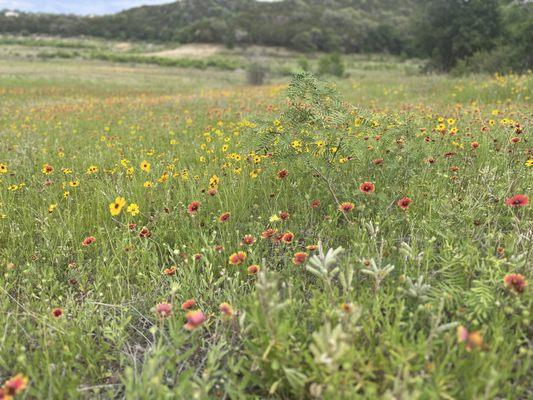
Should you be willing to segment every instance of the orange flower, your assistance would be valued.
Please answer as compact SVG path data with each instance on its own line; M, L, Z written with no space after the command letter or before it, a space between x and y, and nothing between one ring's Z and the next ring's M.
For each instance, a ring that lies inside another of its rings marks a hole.
M22 391L27 387L28 378L23 375L19 373L7 381L6 382L3 388L4 394L4 399L10 399L11 397L16 395Z
M294 237L294 234L291 232L287 232L285 233L284 233L281 239L284 243L289 244L293 241Z
M96 239L92 236L88 236L90 237L85 238L82 243L82 246L86 247L95 242L96 242Z
M352 211L355 207L355 205L353 203L349 202L344 202L339 205L339 211L346 213Z
M196 305L196 301L193 299L189 299L182 303L181 308L181 309L185 311L190 309Z
M230 255L229 259L229 263L233 265L239 265L241 264L245 261L247 256L245 252L240 251Z
M511 290L517 294L524 292L526 285L527 287L527 282L524 276L520 274L507 274L504 278L504 282L506 287Z
M163 272L164 272L165 275L169 276L173 276L176 272L177 269L175 265L169 268L165 268Z
M457 337L459 343L465 343L466 350L469 352L476 348L481 348L483 345L483 338L479 331L469 332L464 326L460 325L457 329Z
M206 318L203 312L199 310L195 310L197 311L191 311L186 314L187 323L183 327L188 330L193 330L202 325L206 320Z
M308 256L308 254L303 252L298 252L296 253L295 253L292 259L293 264L295 265L299 265L303 264L306 260Z
M232 316L234 312L232 308L228 303L225 302L220 304L219 309L222 314L226 316Z
M230 217L230 213L228 212L224 212L226 213L221 214L219 218L219 222L224 222L228 221Z
M257 274L259 272L260 268L259 266L254 264L255 265L252 265L247 268L248 274L253 275Z

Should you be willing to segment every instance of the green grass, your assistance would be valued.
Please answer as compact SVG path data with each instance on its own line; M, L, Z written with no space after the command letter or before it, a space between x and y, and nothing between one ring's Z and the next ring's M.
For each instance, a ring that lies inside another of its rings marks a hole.
M313 398L336 399L371 398L517 399L530 397L531 288L517 295L504 285L504 275L518 273L530 279L533 228L531 206L509 208L504 201L517 193L531 196L533 168L525 165L530 157L531 76L453 78L440 75L415 75L410 63L381 66L373 59L348 62L348 78L334 81L341 103L320 84L311 95L298 86L291 91L292 105L286 103L288 78L271 75L269 85L249 88L243 71L202 70L66 59L31 61L19 60L0 61L0 162L9 170L0 176L0 318L0 383L20 372L30 379L20 398L201 398ZM334 260L337 269L322 274L309 263L293 265L295 252L318 253L305 248L321 241L326 249L342 246L346 250ZM208 319L194 331L184 330L185 314L179 306L190 298ZM484 344L469 351L455 336L459 324L482 335ZM294 233L294 240L286 245L260 236L268 228ZM172 315L162 320L154 310L161 301L173 304ZM128 202L119 215L113 217L108 208L117 196ZM242 265L230 265L229 256L243 250L248 256ZM358 186L366 180L375 183L375 193L362 194ZM337 202L353 202L356 208L344 217ZM234 316L222 316L218 306L225 302L233 306ZM406 195L414 201L405 212L395 204ZM219 178L216 195L207 194L213 175ZM202 204L194 217L186 209L193 200ZM295 106L302 102L313 105L310 115ZM139 205L139 216L126 212L131 202ZM257 239L251 247L241 242L247 233ZM251 276L246 268L258 264L261 272ZM272 218L282 212L291 214L286 221ZM226 211L232 215L226 223L217 219ZM144 226L152 233L148 238L138 236ZM56 319L51 311L59 306L64 314ZM81 246L87 236L93 236L97 242ZM144 161L151 163L150 172L140 169ZM44 165L54 166L51 174L42 173ZM282 169L289 171L286 179L277 178ZM321 200L318 209L309 206L314 199ZM163 271L176 265L173 277ZM91 165L99 168L95 174L86 173ZM441 122L447 131L436 131Z

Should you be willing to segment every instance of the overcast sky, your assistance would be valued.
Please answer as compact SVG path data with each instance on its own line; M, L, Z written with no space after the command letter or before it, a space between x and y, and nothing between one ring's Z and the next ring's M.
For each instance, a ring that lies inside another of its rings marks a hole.
M29 12L66 13L71 13L87 15L88 14L105 14L117 12L126 9L142 5L148 5L170 3L175 2L172 0L0 0L0 10L4 9L17 10Z

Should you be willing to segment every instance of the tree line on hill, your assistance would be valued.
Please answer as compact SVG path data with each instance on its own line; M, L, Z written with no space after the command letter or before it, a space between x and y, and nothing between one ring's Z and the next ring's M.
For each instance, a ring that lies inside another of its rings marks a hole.
M354 53L383 52L411 57L429 58L428 68L444 71L459 69L467 71L525 71L533 66L533 2L526 0L286 0L274 2L260 2L253 0L182 0L174 3L156 6L144 6L111 15L92 17L81 16L22 13L15 17L0 12L0 33L41 34L68 36L86 35L122 40L137 40L186 43L196 42L223 43L228 47L253 45L282 46L304 52L316 51Z

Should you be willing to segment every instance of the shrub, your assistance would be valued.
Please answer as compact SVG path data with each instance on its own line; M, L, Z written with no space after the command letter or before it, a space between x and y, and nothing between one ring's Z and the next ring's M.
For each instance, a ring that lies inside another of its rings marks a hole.
M254 85L263 85L267 72L267 68L262 64L258 62L252 62L247 69L247 79L249 84Z
M339 53L331 53L323 56L319 59L318 72L319 75L331 75L339 77L343 77L344 75L345 67L341 57Z

